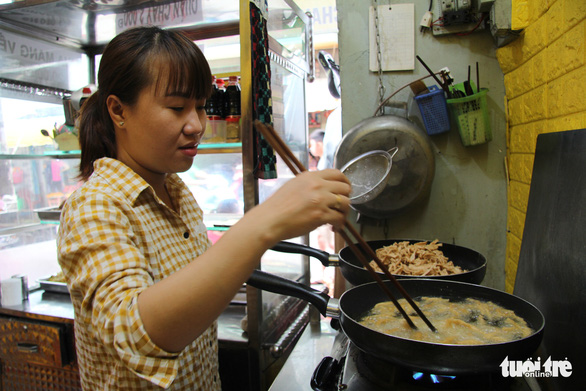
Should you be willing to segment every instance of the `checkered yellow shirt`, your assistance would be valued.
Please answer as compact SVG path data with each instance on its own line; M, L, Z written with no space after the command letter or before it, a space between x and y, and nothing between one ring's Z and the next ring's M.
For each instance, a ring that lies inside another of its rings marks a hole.
M104 158L95 162L93 175L83 186L69 197L63 208L58 239L59 262L66 278L75 311L75 332L78 360L83 388L90 391L105 390L158 390L162 387L171 390L221 390L218 367L217 323L213 324L208 330L180 353L166 352L153 343L146 332L138 312L137 297L141 291L183 267L207 249L209 242L201 210L189 190L176 174L168 175L167 187L178 213L167 207L155 194L153 189L143 179L122 163L114 159Z

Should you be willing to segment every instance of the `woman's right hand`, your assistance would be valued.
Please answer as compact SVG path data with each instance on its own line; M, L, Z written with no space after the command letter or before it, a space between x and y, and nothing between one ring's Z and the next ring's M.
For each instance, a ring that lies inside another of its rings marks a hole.
M213 245L184 268L143 291L138 298L139 311L151 338L161 347L169 351L179 351L204 331L218 317L257 265L263 254L279 241L303 235L324 224L331 224L336 227L342 226L349 209L350 182L339 170L329 169L315 172L304 172L288 181L269 198L249 211Z
M351 189L350 182L342 172L336 169L327 169L322 171L304 172L287 182L270 197L247 213L244 218L255 218L266 230L267 237L271 246L279 241L305 234L324 224L330 224L337 228L343 226L350 207L349 196Z

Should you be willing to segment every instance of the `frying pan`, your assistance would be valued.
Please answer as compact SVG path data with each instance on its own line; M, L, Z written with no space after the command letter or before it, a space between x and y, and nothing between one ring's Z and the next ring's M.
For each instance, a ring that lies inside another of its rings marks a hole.
M343 293L339 300L329 298L326 294L299 283L256 270L248 280L248 284L259 289L296 297L308 301L316 307L322 315L338 318L342 330L351 342L368 355L414 370L437 374L458 375L495 372L506 357L510 360L525 360L534 354L542 340L545 321L543 315L535 306L516 296L494 289L473 284L446 280L413 279L399 281L413 299L423 296L440 296L455 301L471 298L490 301L511 310L524 319L535 332L526 338L504 343L483 345L455 345L416 341L389 335L372 330L358 323L359 319L376 304L388 300L384 291L375 283L364 284L350 289ZM398 299L402 296L390 281L384 282Z
M373 278L369 273L362 265L349 246L342 249L337 256L318 249L295 243L285 242L280 242L272 249L276 251L291 253L298 253L313 257L317 259L325 266L339 266L344 277L349 283L355 286L372 282ZM487 259L481 254L473 250L468 248L447 243L442 243L440 249L448 259L456 265L461 267L467 271L463 273L441 276L430 276L426 277L414 276L396 275L396 277L402 279L425 278L443 280L451 280L479 284L485 279ZM368 241L367 243L373 250L399 242L407 241L411 244L417 243L424 240L404 240L394 239L392 240L384 240ZM384 273L380 272L376 274L384 280L387 279Z

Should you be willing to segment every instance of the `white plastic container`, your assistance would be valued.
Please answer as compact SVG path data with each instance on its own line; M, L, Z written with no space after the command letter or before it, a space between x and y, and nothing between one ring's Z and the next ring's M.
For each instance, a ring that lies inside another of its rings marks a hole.
M1 292L1 302L2 306L13 306L21 304L23 300L22 291L22 281L18 278L7 278L9 279L2 280L0 284Z

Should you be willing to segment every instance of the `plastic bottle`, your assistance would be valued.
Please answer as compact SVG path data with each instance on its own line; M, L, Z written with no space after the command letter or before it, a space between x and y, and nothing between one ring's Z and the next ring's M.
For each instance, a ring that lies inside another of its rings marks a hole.
M238 82L238 76L230 76L228 84L226 88L225 96L226 106L226 142L240 142L240 129L241 107L241 92L240 85Z

